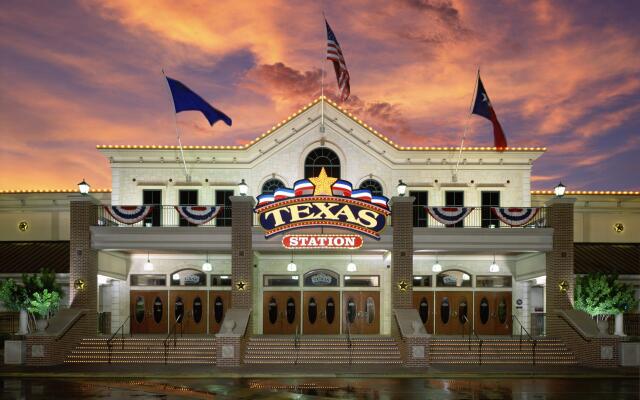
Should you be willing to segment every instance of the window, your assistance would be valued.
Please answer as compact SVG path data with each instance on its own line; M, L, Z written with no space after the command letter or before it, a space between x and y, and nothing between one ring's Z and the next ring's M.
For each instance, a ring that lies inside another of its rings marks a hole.
M231 277L228 275L210 275L210 285L213 286L231 286L232 284Z
M230 197L233 196L234 192L233 190L215 190L215 201L216 205L220 205L223 207L217 218L217 226L225 226L223 227L231 226L232 218L232 209Z
M432 285L432 276L430 275L414 275L413 278L413 286L416 287L431 287Z
M284 183L278 179L274 178L266 181L262 186L261 194L273 194L277 189L285 187Z
M495 276L476 276L476 287L507 288L512 287L512 276Z
M459 270L449 270L441 272L437 275L436 280L436 287L471 287L472 285L471 275L463 271Z
M340 178L340 160L336 153L327 148L322 147L315 149L308 154L305 160L304 173L305 178L314 177L318 176L320 173L322 168L324 168L328 176L336 178Z
M167 279L165 274L130 274L130 286L166 286Z
M413 227L428 227L428 218L427 212L425 208L428 204L428 191L410 191L408 195L416 198L413 205Z
M445 206L454 207L460 207L464 206L464 191L446 191L445 194ZM464 227L464 220L463 220L455 224L447 225L447 227Z
M481 225L484 228L489 228L492 224L494 227L498 227L500 222L496 216L491 212L491 207L500 207L500 191L481 191L482 218Z
M379 287L379 276L366 276L360 275L356 276L352 275L345 275L344 278L344 287Z
M206 286L206 274L199 270L193 269L184 269L177 271L173 272L170 276L170 286Z
M360 184L359 189L369 189L374 196L383 196L383 190L382 186L377 180L371 179L367 179Z
M267 287L282 286L299 286L299 275L263 275L263 286Z
M154 206L150 214L145 218L144 223L146 225L157 226L161 226L161 210L162 212L161 190L143 190L143 205L150 205Z
M198 190L179 190L179 205L198 205ZM184 219L181 215L179 221L179 226L197 226Z

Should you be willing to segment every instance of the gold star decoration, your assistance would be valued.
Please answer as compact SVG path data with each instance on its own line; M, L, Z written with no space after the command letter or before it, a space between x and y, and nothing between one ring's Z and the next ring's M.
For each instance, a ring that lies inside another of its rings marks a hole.
M618 233L620 233L624 231L624 225L621 223L615 223L613 227L615 232Z
M562 293L566 293L569 285L568 285L566 281L562 280L558 285L559 291Z
M246 289L247 283L241 280L242 281L237 282L236 285L238 291L244 291Z
M80 291L84 290L86 286L86 282L82 279L77 279L74 281L74 285L75 289Z
M331 196L333 193L331 187L337 180L337 178L332 178L327 175L323 166L318 177L312 177L308 179L313 183L314 187L314 191L313 196L321 195L326 195Z
M399 290L403 292L407 292L406 291L408 287L408 283L405 281L403 280L399 282L397 286L398 286Z

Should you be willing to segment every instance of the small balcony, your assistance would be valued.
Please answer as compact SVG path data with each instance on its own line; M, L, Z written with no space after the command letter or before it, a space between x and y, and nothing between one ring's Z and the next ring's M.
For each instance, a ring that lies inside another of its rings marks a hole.
M502 220L492 209L495 207L487 206L480 206L476 207L464 206L471 211L458 222L446 224L441 220L448 217L443 215L439 220L427 211L426 207L422 205L413 205L413 226L416 228L446 228L450 229L461 228L484 228L493 229L504 228L508 229L529 228L545 228L549 227L546 207L537 207L534 215L523 223L519 223L525 221L525 217L521 216L518 220L518 210L527 210L530 208L518 207L499 207L504 209L511 210L513 219L509 220L507 216L502 215ZM455 220L455 212L448 213L448 216L451 220Z
M193 218L191 220L189 215L181 215L177 208L182 206L159 205L139 206L131 206L131 210L114 210L109 206L100 205L96 206L97 212L97 219L94 226L113 227L126 227L130 228L139 227L200 227L204 228L219 227L231 227L231 206L218 205L208 206L187 206L201 208L198 210L190 210ZM208 220L207 213L212 211L213 206L218 209L214 217ZM138 209L132 207L151 207L147 210L142 208ZM144 218L139 217L144 214Z

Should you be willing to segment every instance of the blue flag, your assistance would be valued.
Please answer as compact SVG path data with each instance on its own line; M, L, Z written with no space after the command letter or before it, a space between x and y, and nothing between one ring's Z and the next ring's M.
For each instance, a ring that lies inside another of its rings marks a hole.
M227 115L213 107L209 104L197 94L181 82L165 76L166 78L172 95L176 113L184 111L198 111L202 112L212 126L219 120L224 121L228 126L232 126L232 121Z

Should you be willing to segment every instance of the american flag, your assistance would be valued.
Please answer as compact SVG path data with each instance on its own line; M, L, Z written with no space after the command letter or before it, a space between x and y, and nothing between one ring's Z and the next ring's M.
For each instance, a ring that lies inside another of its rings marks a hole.
M340 92L341 101L344 101L350 96L350 77L343 54L337 39L327 21L325 20L327 32L327 59L332 61L333 63Z

